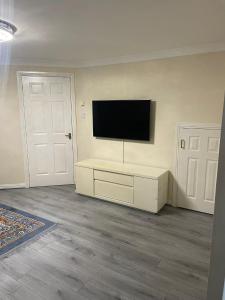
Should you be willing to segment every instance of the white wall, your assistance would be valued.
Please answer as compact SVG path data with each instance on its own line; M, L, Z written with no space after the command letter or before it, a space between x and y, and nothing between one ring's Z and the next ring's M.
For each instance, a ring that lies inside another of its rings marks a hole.
M225 300L225 282L224 282L223 295L223 300Z
M225 299L224 289L225 269L225 106L224 108L223 119L221 139L220 146L220 151L218 167L217 185L216 194L215 209L213 230L212 247L210 266L210 271L209 276L208 287L207 300L220 300Z
M6 84L4 89L0 84L0 155L0 186L7 184L16 184L24 182L24 171L23 154L22 139L20 117L19 102L17 84L17 71L45 71L56 72L54 71L63 72L74 72L74 70L70 70L61 68L53 68L31 67L18 66L4 67L0 65L0 82L5 82Z
M179 122L189 122L220 123L221 119L223 99L225 87L225 52L222 53L197 55L135 63L80 69L76 71L76 94L78 118L78 147L79 159L83 159L90 156L100 158L104 158L118 161L122 161L122 141L106 139L97 139L92 137L92 123L91 102L95 99L152 99L155 104L155 124L154 140L147 142L139 142L125 141L125 161L134 163L152 165L168 168L172 171L175 148L175 140L176 124ZM81 104L85 101L87 116L85 120L81 117L82 108ZM169 198L171 198L172 190L171 192L172 185L170 184Z
M155 124L154 140L148 143L125 141L125 161L130 162L151 165L156 165L172 169L175 145L175 131L177 122L189 122L220 123L225 85L225 52L188 56L134 63L76 69L45 68L35 67L26 68L20 66L10 67L6 92L0 99L0 185L24 182L22 147L20 129L19 111L16 76L16 71L20 70L45 71L58 71L75 73L75 90L77 106L77 128L78 156L79 160L90 157L99 157L113 160L122 161L122 142L117 140L107 140L92 138L92 131L91 101L95 99L152 99L155 104ZM86 118L82 119L82 102L85 102Z

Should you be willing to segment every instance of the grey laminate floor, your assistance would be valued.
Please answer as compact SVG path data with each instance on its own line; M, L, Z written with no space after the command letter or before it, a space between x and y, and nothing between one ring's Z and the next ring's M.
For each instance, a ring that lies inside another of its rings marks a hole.
M209 261L210 239L212 223L212 217L207 215L170 207L165 207L158 216L105 202L76 195L73 186L58 186L26 189L6 190L0 191L0 202L19 208L59 223L58 228L26 246L16 250L5 258L0 258L0 299L36 300L40 299L55 300L62 299L67 300L138 299L162 299L173 300L180 299L185 300L194 299L198 300L205 299Z

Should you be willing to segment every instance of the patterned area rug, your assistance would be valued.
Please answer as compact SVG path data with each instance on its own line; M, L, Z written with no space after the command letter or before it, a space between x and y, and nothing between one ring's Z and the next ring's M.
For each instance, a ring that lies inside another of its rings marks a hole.
M12 250L30 240L40 236L43 232L48 230L57 224L55 223L20 210L1 204L0 205L0 256L7 253Z

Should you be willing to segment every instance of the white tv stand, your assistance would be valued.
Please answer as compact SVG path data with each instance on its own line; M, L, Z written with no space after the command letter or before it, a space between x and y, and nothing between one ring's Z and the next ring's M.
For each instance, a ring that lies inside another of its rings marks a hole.
M164 169L155 167L150 167L132 164L121 163L96 159L89 159L87 160L81 161L75 164L76 192L85 195L109 201L155 213L156 213L164 206L167 201L168 171Z

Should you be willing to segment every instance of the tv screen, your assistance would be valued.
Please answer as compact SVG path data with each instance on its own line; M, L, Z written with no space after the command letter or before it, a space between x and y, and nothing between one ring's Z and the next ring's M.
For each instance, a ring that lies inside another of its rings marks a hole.
M111 100L105 101L92 101L93 121L93 135L96 137L117 138L119 139L142 140L146 140L146 141L150 139L150 108L151 100Z

